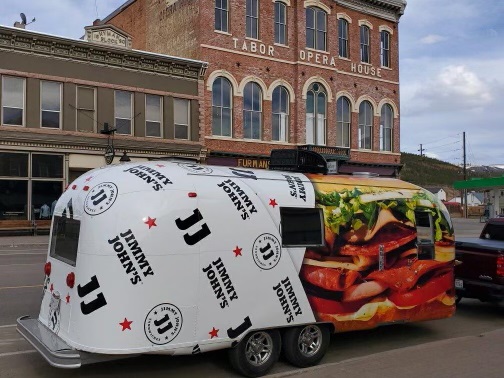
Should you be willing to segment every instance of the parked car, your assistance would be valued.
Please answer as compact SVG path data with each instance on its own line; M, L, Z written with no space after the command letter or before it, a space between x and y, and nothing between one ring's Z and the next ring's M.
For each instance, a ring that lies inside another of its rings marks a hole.
M499 302L504 300L504 218L499 217L488 220L483 229L479 238L463 238L457 239L455 244L456 252L456 260L463 262L455 267L455 284L457 296L457 302L464 298L475 298L485 301Z

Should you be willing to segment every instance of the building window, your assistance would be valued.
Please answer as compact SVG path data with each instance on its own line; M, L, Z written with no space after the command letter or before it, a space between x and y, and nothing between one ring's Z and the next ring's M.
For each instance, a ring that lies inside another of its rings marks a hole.
M250 38L258 39L258 26L259 16L258 18L259 11L259 7L258 0L246 0L246 36Z
M283 86L277 86L274 90L272 96L272 141L287 141L288 139L289 109L289 95L287 89Z
M262 91L258 84L253 82L250 82L245 85L243 98L244 98L243 118L244 138L249 139L261 139L262 102Z
M228 32L228 0L216 0L215 3L215 30L226 32Z
M388 104L385 104L382 108L381 112L380 127L380 147L382 151L392 151L392 144L393 118L394 116L392 107Z
M318 8L314 7L307 7L306 10L306 47L311 48L318 50L326 51L326 13L322 10Z
M348 35L348 22L346 19L340 18L338 21L338 30L339 52L339 56L343 58L349 58Z
M369 101L364 101L360 104L359 111L359 131L358 129L359 137L359 149L372 149L372 130L373 112L373 108Z
M274 17L275 25L275 43L286 45L287 43L287 9L286 4L278 1L274 5L275 13Z
M360 36L361 58L361 62L366 63L370 63L370 30L368 26L362 25L360 27Z
M2 76L2 124L7 125L23 126L24 124L25 87L25 78Z
M190 101L185 99L174 99L174 120L175 128L174 133L175 139L189 139L190 131Z
M117 130L116 133L121 134L132 135L133 111L133 93L124 91L115 91L115 125Z
M381 55L380 53L381 61L381 66L389 68L390 66L390 34L388 31L382 30L381 33Z
M318 83L314 83L310 85L307 93L306 108L306 144L326 145L326 120L327 98L326 92L323 86Z
M95 88L77 86L77 112L76 116L77 120L77 131L90 132L96 132L96 105Z
M148 137L162 137L162 97L157 95L146 95L145 100L145 118L146 126L145 135Z
M232 99L233 95L231 83L225 78L219 77L213 82L212 89L212 134L218 136L223 136L232 137Z
M340 97L337 101L337 146L350 148L350 136L351 118L350 101L345 97Z
M41 81L41 127L54 128L60 128L61 122L61 104L62 84L57 82Z

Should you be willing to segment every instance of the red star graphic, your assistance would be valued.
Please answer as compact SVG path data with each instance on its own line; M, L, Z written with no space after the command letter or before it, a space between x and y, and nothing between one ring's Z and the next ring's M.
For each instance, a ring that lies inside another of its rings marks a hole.
M278 205L276 201L276 199L270 199L270 201L269 205L273 207L274 209L276 205L277 207Z
M67 294L66 299L66 303L69 303L70 301L70 296L71 295Z
M165 166L161 164L157 164L156 166L162 168L160 167L165 167Z
M213 327L212 331L209 332L209 334L211 337L212 340L215 336L217 339L218 335L219 329L215 329L215 327Z
M241 254L242 248L239 248L237 245L236 248L232 251L235 253L235 257L242 256L242 252Z
M148 218L146 221L144 217L144 223L148 225L149 227L149 229L154 226L157 226L156 222L155 224L156 218L152 218L148 217Z
M51 294L53 292L54 288L52 283L51 282L50 290Z
M89 182L92 178L92 176L88 177L84 180L87 182Z
M133 321L128 321L127 318L124 318L124 321L121 323L118 324L122 326L122 331L125 331L127 329L131 330L131 325Z

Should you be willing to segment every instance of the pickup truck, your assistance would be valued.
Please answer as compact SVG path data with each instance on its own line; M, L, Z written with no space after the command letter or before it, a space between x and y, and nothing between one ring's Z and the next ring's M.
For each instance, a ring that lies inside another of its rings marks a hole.
M483 229L479 238L463 238L457 239L455 244L456 258L460 262L455 268L455 285L457 297L457 303L463 298L476 298L482 301L499 302L504 300L504 218L493 218L488 220Z

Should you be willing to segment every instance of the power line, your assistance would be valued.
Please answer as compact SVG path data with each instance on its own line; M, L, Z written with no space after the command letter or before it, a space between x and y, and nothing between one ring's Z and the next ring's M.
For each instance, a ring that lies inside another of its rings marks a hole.
M456 144L460 143L460 141L459 140L454 142L441 145L432 147L429 148L429 150L437 149L443 147Z
M422 144L425 145L430 144L437 143L444 140L457 137L460 137L460 133L452 135L442 138L438 139L435 141L424 143Z

